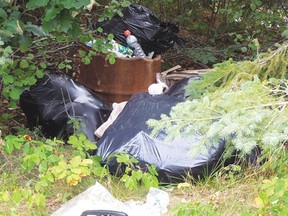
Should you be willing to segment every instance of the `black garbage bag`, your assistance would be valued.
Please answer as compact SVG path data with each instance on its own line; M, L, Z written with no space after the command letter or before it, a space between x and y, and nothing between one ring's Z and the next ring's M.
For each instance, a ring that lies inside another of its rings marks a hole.
M138 4L134 4L130 6L123 9L123 17L116 15L110 20L102 22L98 22L94 24L93 28L96 29L100 26L102 28L104 33L108 34L110 33L114 34L114 39L118 42L123 45L127 45L125 36L124 31L128 29L137 39L146 55L154 50L156 55L164 52L173 46L175 42L180 45L184 45L184 40L180 39L176 34L179 30L178 26L172 23L165 23L160 21L152 11L145 7Z
M145 169L145 164L156 165L159 176L159 180L163 182L173 182L182 181L188 174L198 178L210 172L213 167L217 164L224 150L225 141L219 141L219 143L214 143L212 147L207 148L207 152L203 153L199 153L193 156L191 150L195 149L199 142L201 135L190 137L183 137L169 142L165 141L168 134L162 131L155 137L150 136L151 130L145 122L149 119L160 119L160 114L169 114L172 107L184 100L164 94L152 96L145 93L133 95L126 105L123 110L113 124L106 130L104 134L97 143L98 147L97 154L103 158L103 163L107 164L112 173L121 175L121 173L116 173L120 170L113 154L122 153L127 153L139 160L141 168Z
M189 83L195 80L199 80L200 78L199 76L195 76L197 77L184 78L178 81L169 88L165 93L166 94L171 96L176 97L183 100L188 98L189 96L184 92L186 91L185 89L188 83Z
M60 137L65 139L74 132L73 125L66 123L73 118L82 120L80 125L81 129L90 141L95 142L94 132L101 124L107 120L112 110L111 106L89 91L83 86L74 81L68 76L61 74L49 74L38 80L37 83L28 90L23 92L20 98L20 106L27 118L28 127L32 129L39 126L46 137Z

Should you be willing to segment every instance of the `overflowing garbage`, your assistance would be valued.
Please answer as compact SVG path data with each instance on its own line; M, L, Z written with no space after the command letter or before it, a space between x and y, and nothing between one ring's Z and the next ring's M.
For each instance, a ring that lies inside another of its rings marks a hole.
M66 138L74 132L72 121L81 121L80 128L89 140L95 143L98 147L96 154L102 157L102 162L107 165L112 173L120 175L122 170L113 155L120 153L126 153L136 158L144 169L147 165L155 165L161 182L174 182L181 181L188 175L198 178L210 172L219 162L224 149L225 140L215 140L203 151L192 156L191 152L198 148L201 135L193 136L183 136L177 139L167 141L167 135L163 130L155 137L151 136L151 130L146 123L148 119L159 119L162 114L169 114L173 106L186 100L185 87L192 79L184 79L170 87L156 75L161 71L161 59L157 57L150 59L152 53L160 54L172 47L174 43L182 43L183 41L175 35L178 31L178 27L174 24L161 22L152 11L141 5L135 4L123 9L123 17L115 15L111 20L95 24L95 28L101 27L105 33L113 33L115 37L111 42L113 46L113 52L126 59L118 59L114 65L107 66L104 59L98 56L92 59L90 64L80 68L80 74L78 78L81 85L68 76L59 74L48 74L20 96L20 105L27 118L29 128L40 127L44 135L51 137L59 137ZM86 46L93 46L94 41L90 41ZM121 97L111 97L118 93ZM133 59L132 56L140 57Z
M125 32L124 30L124 34L126 38L126 41L129 47L133 49L134 56L136 57L145 58L146 56L146 55L142 49L141 45L138 42L137 38L133 35L131 34L130 30L126 30Z
M108 34L113 33L115 41L122 45L127 46L127 42L126 37L124 32L129 30L133 36L137 39L146 56L152 52L156 55L163 53L172 47L176 43L179 45L184 45L184 40L180 38L176 35L179 31L178 25L171 23L166 23L159 20L154 13L150 9L138 4L134 4L130 6L123 9L122 12L123 16L116 15L110 20L102 22L97 22L93 25L95 30L101 27L104 33Z
M132 58L133 54L133 50L131 49L127 46L122 45L118 43L114 40L112 40L108 42L112 45L112 49L108 49L108 51L113 53L119 58ZM92 47L95 42L95 40L87 42L84 44L89 47Z

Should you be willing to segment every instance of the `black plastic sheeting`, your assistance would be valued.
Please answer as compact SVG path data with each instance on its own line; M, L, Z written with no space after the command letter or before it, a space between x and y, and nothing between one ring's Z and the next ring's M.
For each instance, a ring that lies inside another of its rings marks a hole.
M165 93L166 94L183 100L188 98L189 96L190 95L186 95L185 89L187 85L188 84L193 81L196 80L200 80L200 78L199 76L195 76L195 77L188 78L184 78L180 80L170 87Z
M179 38L176 34L179 32L178 26L172 23L161 22L152 11L145 7L138 4L134 4L130 6L123 9L123 17L116 15L110 20L99 23L94 24L93 28L96 29L100 26L103 30L107 34L111 33L114 34L114 39L123 45L127 45L126 40L124 33L125 30L130 30L132 34L136 37L146 55L154 50L156 55L164 52L173 46L175 42L180 45L184 45L184 40Z
M95 142L96 140L94 132L99 126L107 120L112 110L111 106L98 97L81 85L74 81L68 76L60 74L49 74L38 80L36 84L27 91L23 92L20 98L20 106L27 118L27 124L32 129L39 126L45 136L50 137L60 137L65 139L74 132L73 125L71 124L67 124L70 118L81 119L81 129L90 141Z
M219 141L219 143L213 143L213 146L208 148L206 152L197 154L192 156L191 150L197 148L201 135L190 137L184 137L168 142L166 140L167 135L162 130L155 138L150 135L151 131L146 124L147 119L160 119L160 114L169 114L171 108L178 103L183 101L183 99L170 96L165 94L152 96L145 93L133 95L123 110L113 124L107 129L102 137L97 143L98 147L97 155L103 156L103 163L107 164L111 172L120 175L122 168L117 163L113 154L122 153L126 153L138 159L142 168L145 169L145 164L156 165L160 182L175 182L182 181L188 174L196 178L201 177L210 172L213 167L218 163L224 150L225 141Z

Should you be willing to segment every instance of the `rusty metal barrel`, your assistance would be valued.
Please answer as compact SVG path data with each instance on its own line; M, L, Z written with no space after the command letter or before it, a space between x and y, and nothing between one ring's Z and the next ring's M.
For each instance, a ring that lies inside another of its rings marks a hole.
M160 55L152 59L142 58L116 58L115 64L110 64L104 55L95 55L91 61L90 64L86 65L81 62L80 67L80 74L78 80L80 83L94 91L95 93L109 102L120 102L128 100L132 95L136 93L147 92L148 86L151 84L156 82L156 73L159 73L161 70L161 57Z

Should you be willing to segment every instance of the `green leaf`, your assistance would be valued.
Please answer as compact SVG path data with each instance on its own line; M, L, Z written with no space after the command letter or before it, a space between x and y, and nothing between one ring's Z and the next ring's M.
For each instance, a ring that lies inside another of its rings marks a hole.
M59 21L58 30L58 31L62 31L63 32L68 33L69 30L72 29L73 20L69 14L68 11L62 11L61 15L58 20Z
M19 35L23 34L23 32L22 28L20 28L19 29L20 24L19 20L18 20L14 18L15 19L11 19L5 22L5 25L6 29L4 29L12 33L13 34L19 34L17 35L21 34Z
M121 17L123 17L124 16L122 12L119 10L116 11L118 16Z
M125 1L121 3L122 8L123 7L126 7L130 6L131 3L129 1Z
M24 154L28 154L30 150L30 145L31 144L27 143L24 145L23 152Z
M42 26L38 26L33 24L29 22L28 22L25 27L25 30L28 32L32 33L37 36L40 37L44 37L48 35L43 31L43 30Z
M17 100L20 98L20 90L16 88L13 88L10 93L11 94L9 94L12 99Z
M64 63L60 63L58 66L58 68L61 70L67 67L66 66Z
M139 181L142 177L143 174L141 170L137 170L136 173L134 170L132 173L132 177L134 177Z
M61 10L54 7L52 7L45 10L45 18L44 16L43 20L48 21L49 21L55 18L61 11Z
M268 204L269 200L268 196L267 195L267 194L262 191L260 191L259 194L260 199L262 200L264 204Z
M40 70L37 70L35 75L36 75L37 78L42 78L44 76L44 72Z
M98 20L98 22L103 22L105 19L105 17L101 16Z
M248 51L247 47L241 47L241 52L245 53L246 52Z
M100 34L101 33L103 32L103 28L99 27L98 26L97 30Z
M82 50L79 50L79 54L80 58L82 58L86 56L86 52Z
M14 144L15 149L18 149L18 151L21 147L23 143L21 140L16 140L15 139Z
M35 77L31 76L33 77L29 77L27 78L28 84L29 85L34 85L35 84L37 80L36 81Z
M52 20L47 20L43 19L42 23L43 29L45 32L50 32L55 31L55 30L57 27L59 23L58 21L54 19Z
M71 172L75 173L76 174L81 174L82 173L82 169L78 167L74 168L71 168Z
M81 157L79 156L75 156L77 157L73 157L70 162L73 167L78 167L80 165L81 161Z
M20 68L25 69L29 67L29 64L27 60L23 59L20 61Z
M6 19L7 15L6 11L2 8L0 8L0 18L2 18Z
M31 154L30 161L31 161L36 164L39 164L40 162L40 156L36 153L32 155Z
M117 156L117 162L119 163L123 163L127 165L129 164L130 159L129 155L125 154L120 154L122 155Z
M250 2L250 7L253 11L256 10L257 7L253 1L251 4Z
M45 62L41 62L40 65L42 69L45 69L47 66Z
M6 120L11 119L12 119L14 115L6 113L4 113L3 115L2 113L2 118Z
M73 8L79 9L89 4L90 2L90 0L85 0L77 1L72 3L71 0L62 0L61 3L63 4L64 8L70 9Z
M158 176L158 174L156 170L156 166L154 165L150 166L147 166L148 169L150 173L151 174L155 176Z
M19 81L15 81L14 84L14 85L18 87L22 87L23 86L23 82Z
M35 194L33 197L36 205L39 206L44 207L46 204L46 199L44 195L39 193L40 194Z
M75 22L73 22L72 24L72 28L69 30L70 36L73 38L71 39L76 39L80 34L81 36L82 31L79 23Z
M14 201L18 204L21 202L22 196L20 191L15 191L12 195L12 197L13 201Z
M8 104L9 109L10 108L15 109L18 107L15 101L10 101ZM13 116L13 115L12 114L12 116Z
M107 39L111 41L112 39L113 41L114 35L113 34L108 34Z
M135 164L139 162L135 157L131 157L130 159L131 163L134 163Z
M55 155L51 155L48 157L48 161L51 163L55 163L59 161L59 158Z
M110 55L109 58L109 63L111 64L115 64L116 60L114 56L112 55Z
M45 173L47 169L48 165L47 167L47 162L48 161L44 160L39 164L39 172L41 173Z
M11 140L7 140L5 143L5 149L6 151L9 155L13 152L14 148L14 144Z
M14 80L13 76L9 75L7 75L3 77L3 83L6 85L10 84L14 82Z
M30 0L26 5L27 8L30 9L35 9L35 8L47 6L50 0Z
M33 41L31 37L26 35L22 35L19 40L20 48L21 52L27 52L29 47L31 46Z
M258 7L260 7L262 4L261 0L254 0L253 3Z

